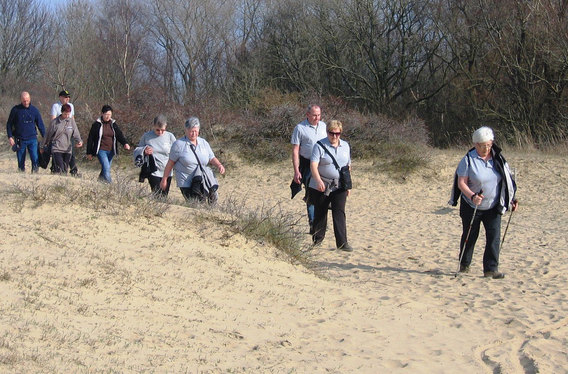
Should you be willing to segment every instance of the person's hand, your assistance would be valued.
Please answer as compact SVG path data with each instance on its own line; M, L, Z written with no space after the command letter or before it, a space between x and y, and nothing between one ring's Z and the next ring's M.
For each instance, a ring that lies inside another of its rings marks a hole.
M220 174L223 175L225 173L225 169L223 165L220 163L219 162L218 169Z
M41 154L44 153L44 148L43 147L39 147L39 151Z
M475 205L480 205L484 197L483 194L475 194L475 196L473 196L472 201Z
M316 181L317 186L317 190L321 192L324 192L326 188L324 183L321 179L320 177L320 179Z
M162 179L160 182L160 183L159 187L164 191L166 190L167 186L167 179Z
M518 200L514 199L512 202L512 210L513 212L517 210L518 208Z
M11 147L15 145L15 141L13 137L11 137L10 136L9 141Z
M82 147L83 146L83 142L79 142L77 143L76 143L75 147L78 148Z
M350 191L352 190L347 190L347 196L350 196Z
M89 161L91 161L93 158L94 157L90 154L89 154L86 156Z
M130 150L130 148L129 144L125 144L124 147L124 149L129 150Z
M144 154L147 155L151 155L153 154L153 150L151 146L146 146L144 150Z
M294 174L294 182L298 184L300 184L302 179L301 173L299 171L295 171Z

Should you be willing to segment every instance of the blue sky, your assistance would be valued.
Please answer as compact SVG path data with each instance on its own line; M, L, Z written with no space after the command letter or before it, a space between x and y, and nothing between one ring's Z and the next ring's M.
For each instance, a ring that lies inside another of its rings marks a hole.
M54 8L69 1L70 0L38 0L38 1L47 5Z

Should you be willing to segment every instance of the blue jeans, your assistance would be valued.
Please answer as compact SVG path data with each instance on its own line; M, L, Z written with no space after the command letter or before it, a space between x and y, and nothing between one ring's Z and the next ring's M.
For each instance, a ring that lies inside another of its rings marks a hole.
M303 200L306 202L308 219L309 221L309 225L312 226L314 221L315 211L314 205L308 202L309 182L311 178L310 161L304 157L300 156L300 163L299 167L302 177L302 181L301 181L304 185L305 190L305 194ZM310 234L314 234L311 231Z
M100 163L102 168L99 177L99 179L108 183L112 182L110 170L111 168L112 160L114 156L114 152L112 151L98 150L97 157Z
M32 166L32 172L37 172L39 167L38 148L38 143L37 138L26 140L19 140L20 144L20 148L15 152L17 153L18 167L20 171L25 171L26 149L27 149L30 155Z
M483 268L484 272L494 271L498 271L500 248L500 239L501 215L496 207L491 209L483 211L477 210L473 222L467 244L464 249L464 253L461 261L461 265L467 266L471 265L475 245L480 231L480 224L484 223L486 240L483 258ZM469 204L462 199L460 202L460 216L462 219L462 228L463 230L459 247L463 249L466 236L470 225L474 210Z

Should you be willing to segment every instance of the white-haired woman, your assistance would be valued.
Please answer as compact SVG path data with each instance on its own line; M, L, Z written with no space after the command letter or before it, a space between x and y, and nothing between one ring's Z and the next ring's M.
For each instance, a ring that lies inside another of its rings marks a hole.
M164 174L164 170L166 165L169 160L169 155L171 147L176 140L175 136L171 132L167 131L167 119L165 115L161 114L154 118L153 125L153 130L144 133L141 138L137 147L134 152L135 158L138 156L150 157L154 160L155 170L148 175L143 175L144 167L142 169L140 182L147 178L151 188L152 192L158 196L166 197L168 195L171 181L172 173L166 175L167 181L165 190L159 187Z
M185 123L185 136L175 141L171 148L168 161L166 165L160 186L164 191L167 186L167 177L173 169L175 172L176 182L186 200L195 199L203 201L206 197L195 192L199 189L192 188L192 182L198 169L205 168L209 163L218 168L220 174L225 174L225 168L215 156L208 142L199 136L200 123L197 117L191 117Z
M498 146L494 144L494 134L491 128L484 126L474 132L472 138L474 145L462 159L458 165L450 204L456 206L461 192L460 207L460 216L462 220L462 234L460 244L460 272L468 272L472 259L474 247L479 234L480 224L483 223L486 234L486 242L483 260L483 268L484 276L496 279L504 278L504 274L498 270L499 261L501 216L508 209L516 210L518 205L515 198L516 186L509 167Z

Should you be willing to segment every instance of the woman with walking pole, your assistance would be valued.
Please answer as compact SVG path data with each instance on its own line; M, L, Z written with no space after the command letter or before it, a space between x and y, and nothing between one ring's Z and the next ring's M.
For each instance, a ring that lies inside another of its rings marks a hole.
M486 240L485 249L483 257L483 276L500 280L506 275L498 270L500 247L500 236L501 218L505 211L510 209L516 211L518 204L515 198L516 186L509 167L498 146L494 144L494 134L491 128L483 126L474 132L472 138L474 145L460 161L457 168L450 202L454 207L460 199L460 216L462 220L462 234L460 243L459 272L469 272L475 244L478 237L481 222L485 228Z

